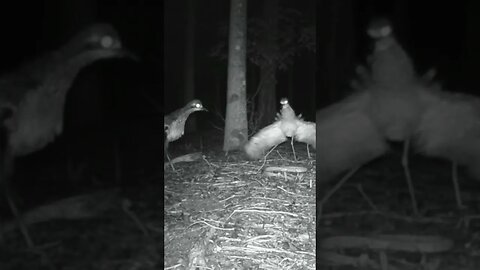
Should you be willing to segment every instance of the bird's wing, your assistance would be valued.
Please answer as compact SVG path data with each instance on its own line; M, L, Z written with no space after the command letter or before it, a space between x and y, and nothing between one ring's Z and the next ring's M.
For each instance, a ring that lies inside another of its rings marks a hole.
M265 151L276 145L281 143L287 140L287 138L280 128L281 124L279 121L274 123L261 129L258 133L251 137L249 141L245 146L245 151L249 158L254 159L258 159L262 157Z
M301 142L306 143L316 148L316 124L313 122L304 121L300 119L296 121L297 125L297 128L294 139L297 141Z
M468 167L470 171L474 173L474 176L480 180L480 170L478 165L480 164L480 99L467 94L453 93L442 91L423 91L421 97L425 104L426 109L422 116L414 137L414 144L417 150L428 156L451 160Z
M317 149L320 153L317 157L317 179L323 182L331 180L340 173L345 171L362 165L382 155L388 150L388 146L384 139L377 129L375 125L364 111L369 102L370 95L367 91L354 95L338 103L317 112L316 128L318 132Z

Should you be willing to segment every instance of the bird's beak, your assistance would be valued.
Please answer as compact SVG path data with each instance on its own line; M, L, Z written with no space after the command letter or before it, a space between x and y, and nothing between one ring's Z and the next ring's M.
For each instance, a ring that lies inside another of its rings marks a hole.
M139 62L140 60L140 58L134 53L128 50L122 49L121 49L118 56L130 59L134 61Z

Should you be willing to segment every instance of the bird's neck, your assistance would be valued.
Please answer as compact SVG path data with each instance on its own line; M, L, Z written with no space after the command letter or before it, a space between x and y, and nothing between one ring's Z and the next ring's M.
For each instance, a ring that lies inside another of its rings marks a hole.
M284 120L291 120L296 118L296 116L294 111L291 107L287 106L289 107L282 108L281 113L283 121Z
M55 85L55 87L46 87L55 91L65 91L69 89L72 83L79 71L88 65L99 60L104 59L120 57L125 53L121 50L101 49L95 49L93 50L89 50L70 57L63 61L58 63L54 71L49 74L45 81L45 84L50 85Z

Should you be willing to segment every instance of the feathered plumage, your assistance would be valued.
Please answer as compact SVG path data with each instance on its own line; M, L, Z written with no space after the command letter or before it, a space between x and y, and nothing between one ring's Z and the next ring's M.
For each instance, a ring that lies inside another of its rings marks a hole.
M317 112L316 117L316 126L319 137L317 144L317 149L321 154L317 156L317 179L322 182L331 180L339 174L345 171L362 165L382 155L388 150L388 146L379 130L367 113L367 108L371 102L372 97L371 93L363 91L352 95L344 100L332 105Z
M434 90L421 92L421 100L425 107L425 111L422 115L418 128L415 132L414 143L415 148L420 152L428 156L447 159L458 163L467 167L472 176L480 180L480 99L471 95Z
M277 116L276 122L263 128L260 131L250 138L249 142L244 147L247 156L253 159L260 159L266 151L272 147L286 141L290 137L297 141L306 143L316 148L316 132L315 123L306 121L297 116L289 104L287 99L283 98L280 102L282 106L280 112Z
M6 189L5 193L10 207L19 222L28 245L32 248L33 244L15 206L13 199L9 195L7 183L11 176L13 169L13 162L16 157L26 155L41 149L54 140L63 130L63 112L67 93L79 71L86 66L98 60L117 57L134 57L130 53L122 49L121 43L117 33L109 24L96 24L87 28L75 36L62 47L31 62L10 73L3 75L0 79L0 110L2 114L0 131L2 140L0 183ZM4 112L8 112L5 116Z
M164 143L164 153L170 161L168 153L168 146L169 142L177 140L184 135L185 124L190 114L197 111L207 111L203 106L200 100L196 99L186 104L185 106L165 116L164 117L164 136L165 134Z
M371 77L370 83L365 85L364 90L372 93L372 101L369 107L369 115L387 139L394 141L404 141L409 139L417 125L422 111L422 107L419 100L418 92L422 90L422 85L415 72L414 66L410 58L395 38L392 27L387 20L374 20L371 24L368 30L369 35L374 41L375 47L370 57Z
M0 77L0 107L11 109L13 113L10 118L6 120L6 126L10 134L9 146L15 156L22 156L38 150L53 141L55 137L61 133L63 128L63 111L67 93L77 74L82 68L100 59L119 57L132 57L132 55L121 48L121 43L116 32L110 25L102 24L95 24L85 29L56 51L47 54L27 64L12 72Z
M392 28L389 24L369 29L369 33L375 42L375 49L370 57L368 67L361 66L356 69L358 78L352 82L352 87L358 91L346 99L317 112L317 128L319 132L319 147L321 154L317 159L317 172L320 180L329 180L340 172L360 166L385 153L388 148L387 141L413 141L413 149L428 156L447 159L467 167L471 175L480 180L480 99L466 94L457 94L444 91L439 83L433 80L436 72L432 69L421 77L416 74L412 61L394 38ZM459 192L456 188L457 202L460 206ZM455 188L459 185L454 177ZM414 195L412 191L412 201L415 205ZM411 187L411 181L407 178Z

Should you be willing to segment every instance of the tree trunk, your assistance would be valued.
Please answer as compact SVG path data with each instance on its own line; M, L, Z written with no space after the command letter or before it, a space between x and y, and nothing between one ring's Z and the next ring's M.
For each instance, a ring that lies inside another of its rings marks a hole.
M287 71L288 81L288 97L293 97L295 92L295 88L294 79L295 78L294 73L295 75L294 70L295 64L292 64ZM314 89L316 88L311 88Z
M267 24L267 29L272 30L267 32L261 45L264 49L267 55L267 60L260 68L260 74L262 85L262 89L260 89L260 93L257 108L259 108L259 126L262 127L270 124L274 118L276 113L276 86L277 82L276 77L276 71L278 64L276 60L278 58L279 52L277 44L279 7L278 0L265 0L264 11L264 17Z
M480 19L478 15L478 11L480 11L480 3L477 1L468 1L467 8L467 18L466 35L464 44L465 48L463 50L463 59L462 63L464 74L461 78L466 82L464 87L471 88L476 88L478 84L478 64L480 61L480 52L478 49L480 46L480 39L478 36L478 23L480 23Z
M186 37L185 56L184 75L185 89L184 88L186 101L185 103L190 101L195 98L195 56L194 52L195 34L195 0L187 0L186 32L185 33ZM193 131L197 129L197 123L195 115L193 114L186 123L185 130L187 132Z
M270 124L271 124L275 117L276 113L276 84L277 82L275 74L276 74L276 66L272 64L268 64L260 66L260 80L261 88L259 94L258 103L256 107L258 110L258 120L259 128L261 128Z
M323 94L323 99L319 102L321 106L328 104L335 100L337 100L343 95L340 91L349 88L349 81L355 66L354 58L355 44L356 37L354 33L353 11L354 5L351 0L344 1L332 1L322 7L324 16L323 21L326 25L321 33L324 37L325 41L323 56L319 65L319 71L321 78L318 86Z
M228 72L226 107L225 129L223 150L228 151L240 148L245 143L248 138L248 131L246 107L246 57L247 23L247 0L231 0L229 39Z

